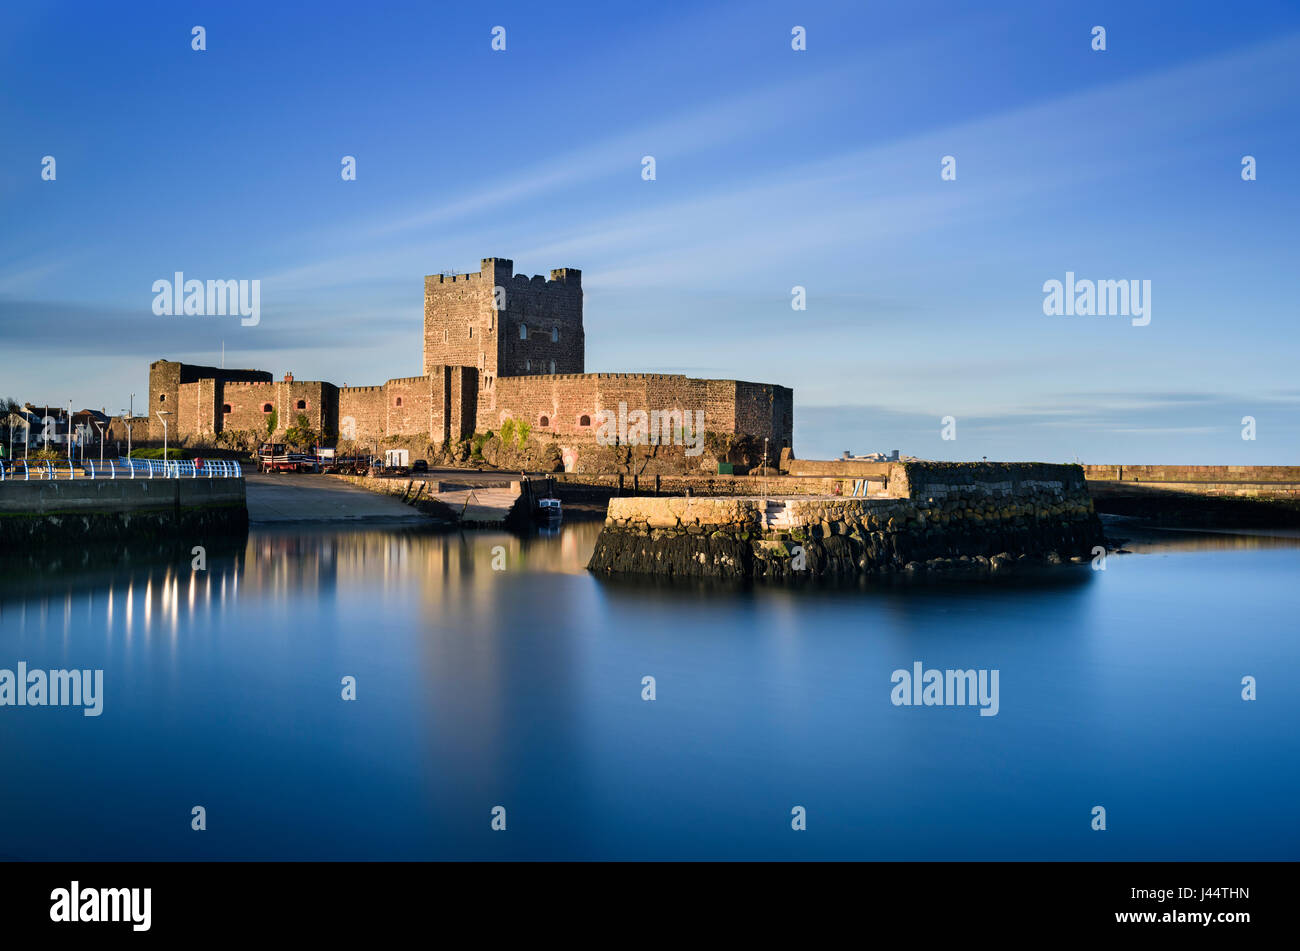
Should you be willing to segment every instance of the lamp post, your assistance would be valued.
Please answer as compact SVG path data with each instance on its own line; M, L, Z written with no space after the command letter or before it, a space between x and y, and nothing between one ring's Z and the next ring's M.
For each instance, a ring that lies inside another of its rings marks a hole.
M130 459L131 453L131 417L128 413L128 410L121 410L125 420L125 425L128 432L128 460ZM119 444L119 452L120 450L120 442Z
M100 436L100 466L102 470L104 458L104 424L96 419L95 424L99 430Z
M157 411L157 414L164 426L164 454L163 458L164 464L164 472L166 472L166 465L168 458L168 428L165 416L169 415L169 411Z
M67 432L68 452L68 458L70 469L73 464L73 444L72 421L72 401L68 400L68 428Z

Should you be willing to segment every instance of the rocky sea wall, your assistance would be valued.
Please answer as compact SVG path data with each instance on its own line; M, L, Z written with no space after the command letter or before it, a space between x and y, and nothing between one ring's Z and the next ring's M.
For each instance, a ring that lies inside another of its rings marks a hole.
M1080 468L1068 465L899 463L890 471L889 495L866 498L820 497L754 498L618 498L610 501L606 521L589 564L590 571L613 574L649 574L666 577L753 579L777 581L879 574L947 572L988 575L1025 565L1089 560L1106 543Z

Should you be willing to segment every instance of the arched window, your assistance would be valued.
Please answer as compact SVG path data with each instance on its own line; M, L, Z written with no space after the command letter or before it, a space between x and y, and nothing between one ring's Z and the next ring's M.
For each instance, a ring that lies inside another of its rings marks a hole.
M541 427L549 427L549 417L544 415L539 418L539 423Z
M591 425L590 416L583 414L585 415L581 415L578 421L579 426L583 426L585 427Z
M551 375L555 374L556 370L556 365L554 360L550 360L549 371Z
M160 393L159 396L159 402L162 403L166 401L166 394L164 393Z
M308 407L307 401L304 399L298 399L295 407L299 410L306 410Z
M263 414L270 414L273 408L271 403L268 402L263 404L262 408Z
M551 333L551 339L553 343L558 341L559 337L559 333L558 328L553 326Z
M472 339L473 335L473 328L471 324L468 328L468 337Z
M449 331L446 329L444 329L444 343L449 343Z
M400 408L403 404L403 399L401 396L397 396L395 400L395 406Z
M526 359L525 364L525 371L530 373L531 369L531 360Z
M522 323L521 322L519 330L519 339L524 340L528 339L527 329L526 324Z
M230 403L225 403L222 407L222 414L229 414L233 412L232 407Z

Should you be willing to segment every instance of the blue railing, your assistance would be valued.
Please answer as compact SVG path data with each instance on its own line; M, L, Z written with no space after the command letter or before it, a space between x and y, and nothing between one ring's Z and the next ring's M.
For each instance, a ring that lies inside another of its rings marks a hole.
M98 463L89 459L80 466L71 465L65 460L47 460L31 462L21 459L0 463L0 481L19 479L82 479L189 478L193 479L242 478L242 468L239 462L232 460L209 459L199 460L163 460L119 458Z

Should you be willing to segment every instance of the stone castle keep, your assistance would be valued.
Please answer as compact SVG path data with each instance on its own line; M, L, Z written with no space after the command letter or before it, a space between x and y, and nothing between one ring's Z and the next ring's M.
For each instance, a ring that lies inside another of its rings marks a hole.
M440 447L500 428L507 419L529 424L531 437L555 442L569 468L596 444L600 411L618 412L620 402L629 410L703 412L706 433L767 439L772 460L792 446L793 392L788 387L731 380L695 379L676 374L586 373L581 272L572 268L552 269L550 279L514 273L511 259L485 258L477 273L425 276L422 374L388 380L382 385L340 387L324 381L296 381L290 373L277 383L268 371L224 369L159 360L150 365L149 400L152 438L163 439L157 411L166 409L172 443L201 444L216 442L221 434L248 433L264 438L274 409L280 435L302 416L326 441L377 447L403 439L417 446Z

